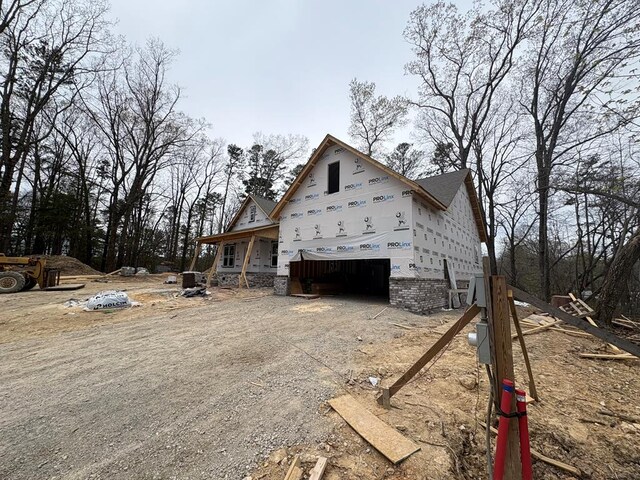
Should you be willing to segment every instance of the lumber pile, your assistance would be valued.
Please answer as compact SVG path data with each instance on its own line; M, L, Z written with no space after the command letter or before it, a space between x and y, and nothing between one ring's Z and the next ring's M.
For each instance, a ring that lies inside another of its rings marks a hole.
M533 334L545 331L558 331L573 336L592 336L589 334L578 330L566 325L562 325L562 321L552 316L533 314L520 321L522 324L531 328L523 331L523 335ZM598 328L598 324L592 319L595 312L584 300L578 298L573 294L569 292L568 297L570 301L559 307L560 310L577 318L583 319L592 326ZM609 359L613 360L622 359L638 359L634 355L624 352L616 346L611 344L607 344L608 348L615 353L610 354L581 353L580 358L605 359ZM637 329L639 333L636 341L640 340L640 323L626 319L615 319L613 323L618 326L620 326L630 329Z

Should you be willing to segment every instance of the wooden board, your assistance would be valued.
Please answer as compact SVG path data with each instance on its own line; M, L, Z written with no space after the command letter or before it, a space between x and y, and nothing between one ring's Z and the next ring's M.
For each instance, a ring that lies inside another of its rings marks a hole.
M321 480L327 465L328 460L324 457L319 457L318 461L310 473L309 480Z
M639 358L629 354L599 354L581 353L578 355L582 358L606 359L610 359L614 360L621 359L637 359Z
M300 480L304 472L303 471L300 459L297 455L293 460L289 469L284 479L285 480Z
M297 294L292 294L289 296L302 298L309 299L315 299L320 298L320 295L316 294L305 294L299 293L301 294L295 293Z
M353 429L382 454L393 463L397 464L414 453L420 450L419 446L401 434L367 410L349 395L345 395L328 401L331 406Z

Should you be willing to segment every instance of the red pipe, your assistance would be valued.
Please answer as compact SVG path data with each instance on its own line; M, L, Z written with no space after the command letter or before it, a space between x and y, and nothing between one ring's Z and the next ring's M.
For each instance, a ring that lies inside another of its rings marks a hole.
M518 418L519 424L520 446L522 469L522 480L533 480L530 447L530 443L528 427L526 396L525 390L516 389L516 404L517 412L520 414Z
M504 475L506 451L507 449L507 440L510 418L501 415L499 419L498 434L496 445L496 449L493 480L502 480ZM511 409L511 402L514 389L514 384L511 380L505 379L503 381L503 388L500 407L501 411L505 413L509 413Z

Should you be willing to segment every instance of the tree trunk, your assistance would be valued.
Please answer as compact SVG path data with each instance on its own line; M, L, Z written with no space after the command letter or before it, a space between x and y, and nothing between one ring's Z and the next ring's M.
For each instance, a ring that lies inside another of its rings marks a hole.
M640 230L638 230L628 243L619 249L607 271L598 299L598 303L596 315L600 322L610 326L619 303L625 290L625 285L632 273L633 268L635 264L640 258Z
M551 296L550 285L550 273L548 243L548 220L549 186L549 169L546 168L544 158L538 160L538 184L539 208L538 256L540 287L540 295L542 299L548 302ZM536 156L544 156L544 152L539 152Z

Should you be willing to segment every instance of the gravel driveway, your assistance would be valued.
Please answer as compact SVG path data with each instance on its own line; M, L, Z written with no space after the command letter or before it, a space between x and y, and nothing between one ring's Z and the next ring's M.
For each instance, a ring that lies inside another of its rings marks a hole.
M370 319L385 306L374 301L349 300L337 297L309 301L295 298L269 296L257 299L233 299L144 316L127 321L44 337L18 340L0 345L0 479L71 478L193 478L240 479L273 449L292 444L322 442L334 425L320 413L319 405L339 390L355 356L360 346L402 333L389 322L425 325L428 319L390 308L376 319Z

